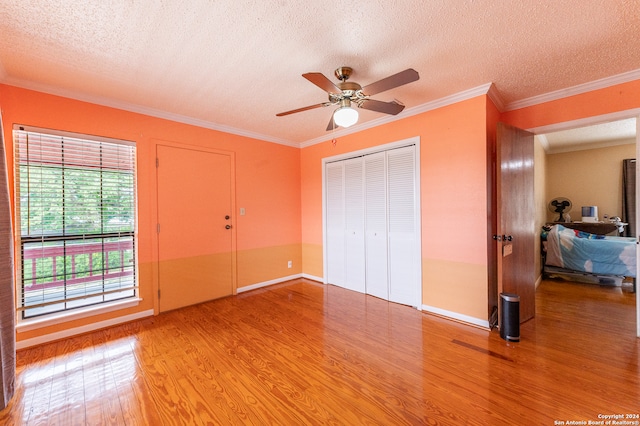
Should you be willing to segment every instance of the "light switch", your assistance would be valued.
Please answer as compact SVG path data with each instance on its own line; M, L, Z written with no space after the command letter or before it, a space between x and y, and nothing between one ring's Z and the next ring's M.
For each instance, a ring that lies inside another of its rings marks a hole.
M240 215L243 216L245 215L245 208L240 208Z

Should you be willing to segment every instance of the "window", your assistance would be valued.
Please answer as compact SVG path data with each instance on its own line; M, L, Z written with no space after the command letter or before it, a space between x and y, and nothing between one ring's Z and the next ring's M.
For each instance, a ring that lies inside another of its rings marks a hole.
M26 129L19 127L14 130L16 174L16 225L20 231L20 254L21 278L18 282L18 308L23 319L44 315L136 296L136 182L135 177L136 149L133 143L39 129Z

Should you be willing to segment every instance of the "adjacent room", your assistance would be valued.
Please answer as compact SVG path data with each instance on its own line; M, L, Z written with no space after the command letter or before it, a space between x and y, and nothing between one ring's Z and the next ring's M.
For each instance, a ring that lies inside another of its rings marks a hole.
M538 232L535 251L541 255L536 265L539 276L537 282L538 292L546 295L543 302L564 306L566 316L580 322L588 310L594 321L605 323L611 315L623 312L636 304L635 289L635 261L630 262L631 269L623 262L629 259L618 254L610 261L617 270L614 274L603 261L617 250L606 246L610 241L626 248L635 246L636 236L635 169L637 124L634 117L536 135L536 178L535 182L537 206L536 228ZM553 227L564 226L564 231L553 230L567 235L566 245L578 238L590 238L596 245L595 252L577 254L573 260L569 257L565 265L560 257L547 262L548 234ZM590 304L594 295L602 299L602 304L595 310ZM592 342L597 342L597 337L587 333L582 337ZM600 269L588 267L593 261L602 262ZM582 266L576 266L576 258ZM586 207L583 218L582 206Z
M610 262L604 259L616 250L612 245L631 254L635 253L636 217L636 183L635 174L636 140L636 118L621 120L536 136L545 153L544 158L539 159L536 171L541 177L539 183L542 203L546 200L546 209L541 209L539 216L543 240L551 233L553 244L557 244L559 236L569 238L560 244L570 245L576 242L575 238L597 236L589 242L597 259L592 259L585 252L572 258L569 252L563 253L546 249L543 242L541 249L544 275L578 282L629 287L630 291L634 292L635 259L627 259L620 253ZM571 265L579 269L568 270ZM580 270L579 265L586 266Z
M572 422L640 421L640 306L637 289L637 144L640 109L640 44L640 3L626 0L500 3L488 0L447 2L347 2L151 1L30 0L0 3L0 421L6 424L564 424ZM574 262L567 255L583 244L616 244Z

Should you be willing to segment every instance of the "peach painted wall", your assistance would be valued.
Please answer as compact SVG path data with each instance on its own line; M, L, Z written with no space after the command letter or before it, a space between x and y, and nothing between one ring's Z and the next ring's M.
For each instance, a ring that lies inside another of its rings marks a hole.
M478 97L339 138L335 146L329 141L303 148L301 160L303 273L319 277L323 276L322 219L322 159L337 155L418 136L420 140L422 253L423 279L422 277L423 305L445 311L487 321L487 207L486 96Z
M501 121L523 129L529 129L591 117L640 108L640 80L624 83L593 91L506 112L501 115Z
M300 150L295 148L102 106L0 84L0 99L11 187L13 192L13 177L12 130L14 123L26 125L135 141L137 147L138 165L139 279L141 303L136 307L26 332L18 333L18 340L34 338L38 336L156 308L157 301L154 297L157 286L157 236L156 231L157 211L155 156L157 143L186 145L226 151L235 153L236 206L245 208L247 215L241 216L236 212L234 223L237 246L237 284L239 288L302 273L300 210ZM288 260L293 260L293 268L287 268Z

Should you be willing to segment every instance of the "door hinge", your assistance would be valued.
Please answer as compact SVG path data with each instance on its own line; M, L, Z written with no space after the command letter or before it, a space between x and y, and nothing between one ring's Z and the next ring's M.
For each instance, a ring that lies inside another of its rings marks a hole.
M160 167L159 166L159 158L156 158L156 168Z
M160 299L161 295L161 291L162 290L158 289L158 299Z
M158 222L157 227L157 232L159 235L160 231L160 225Z

